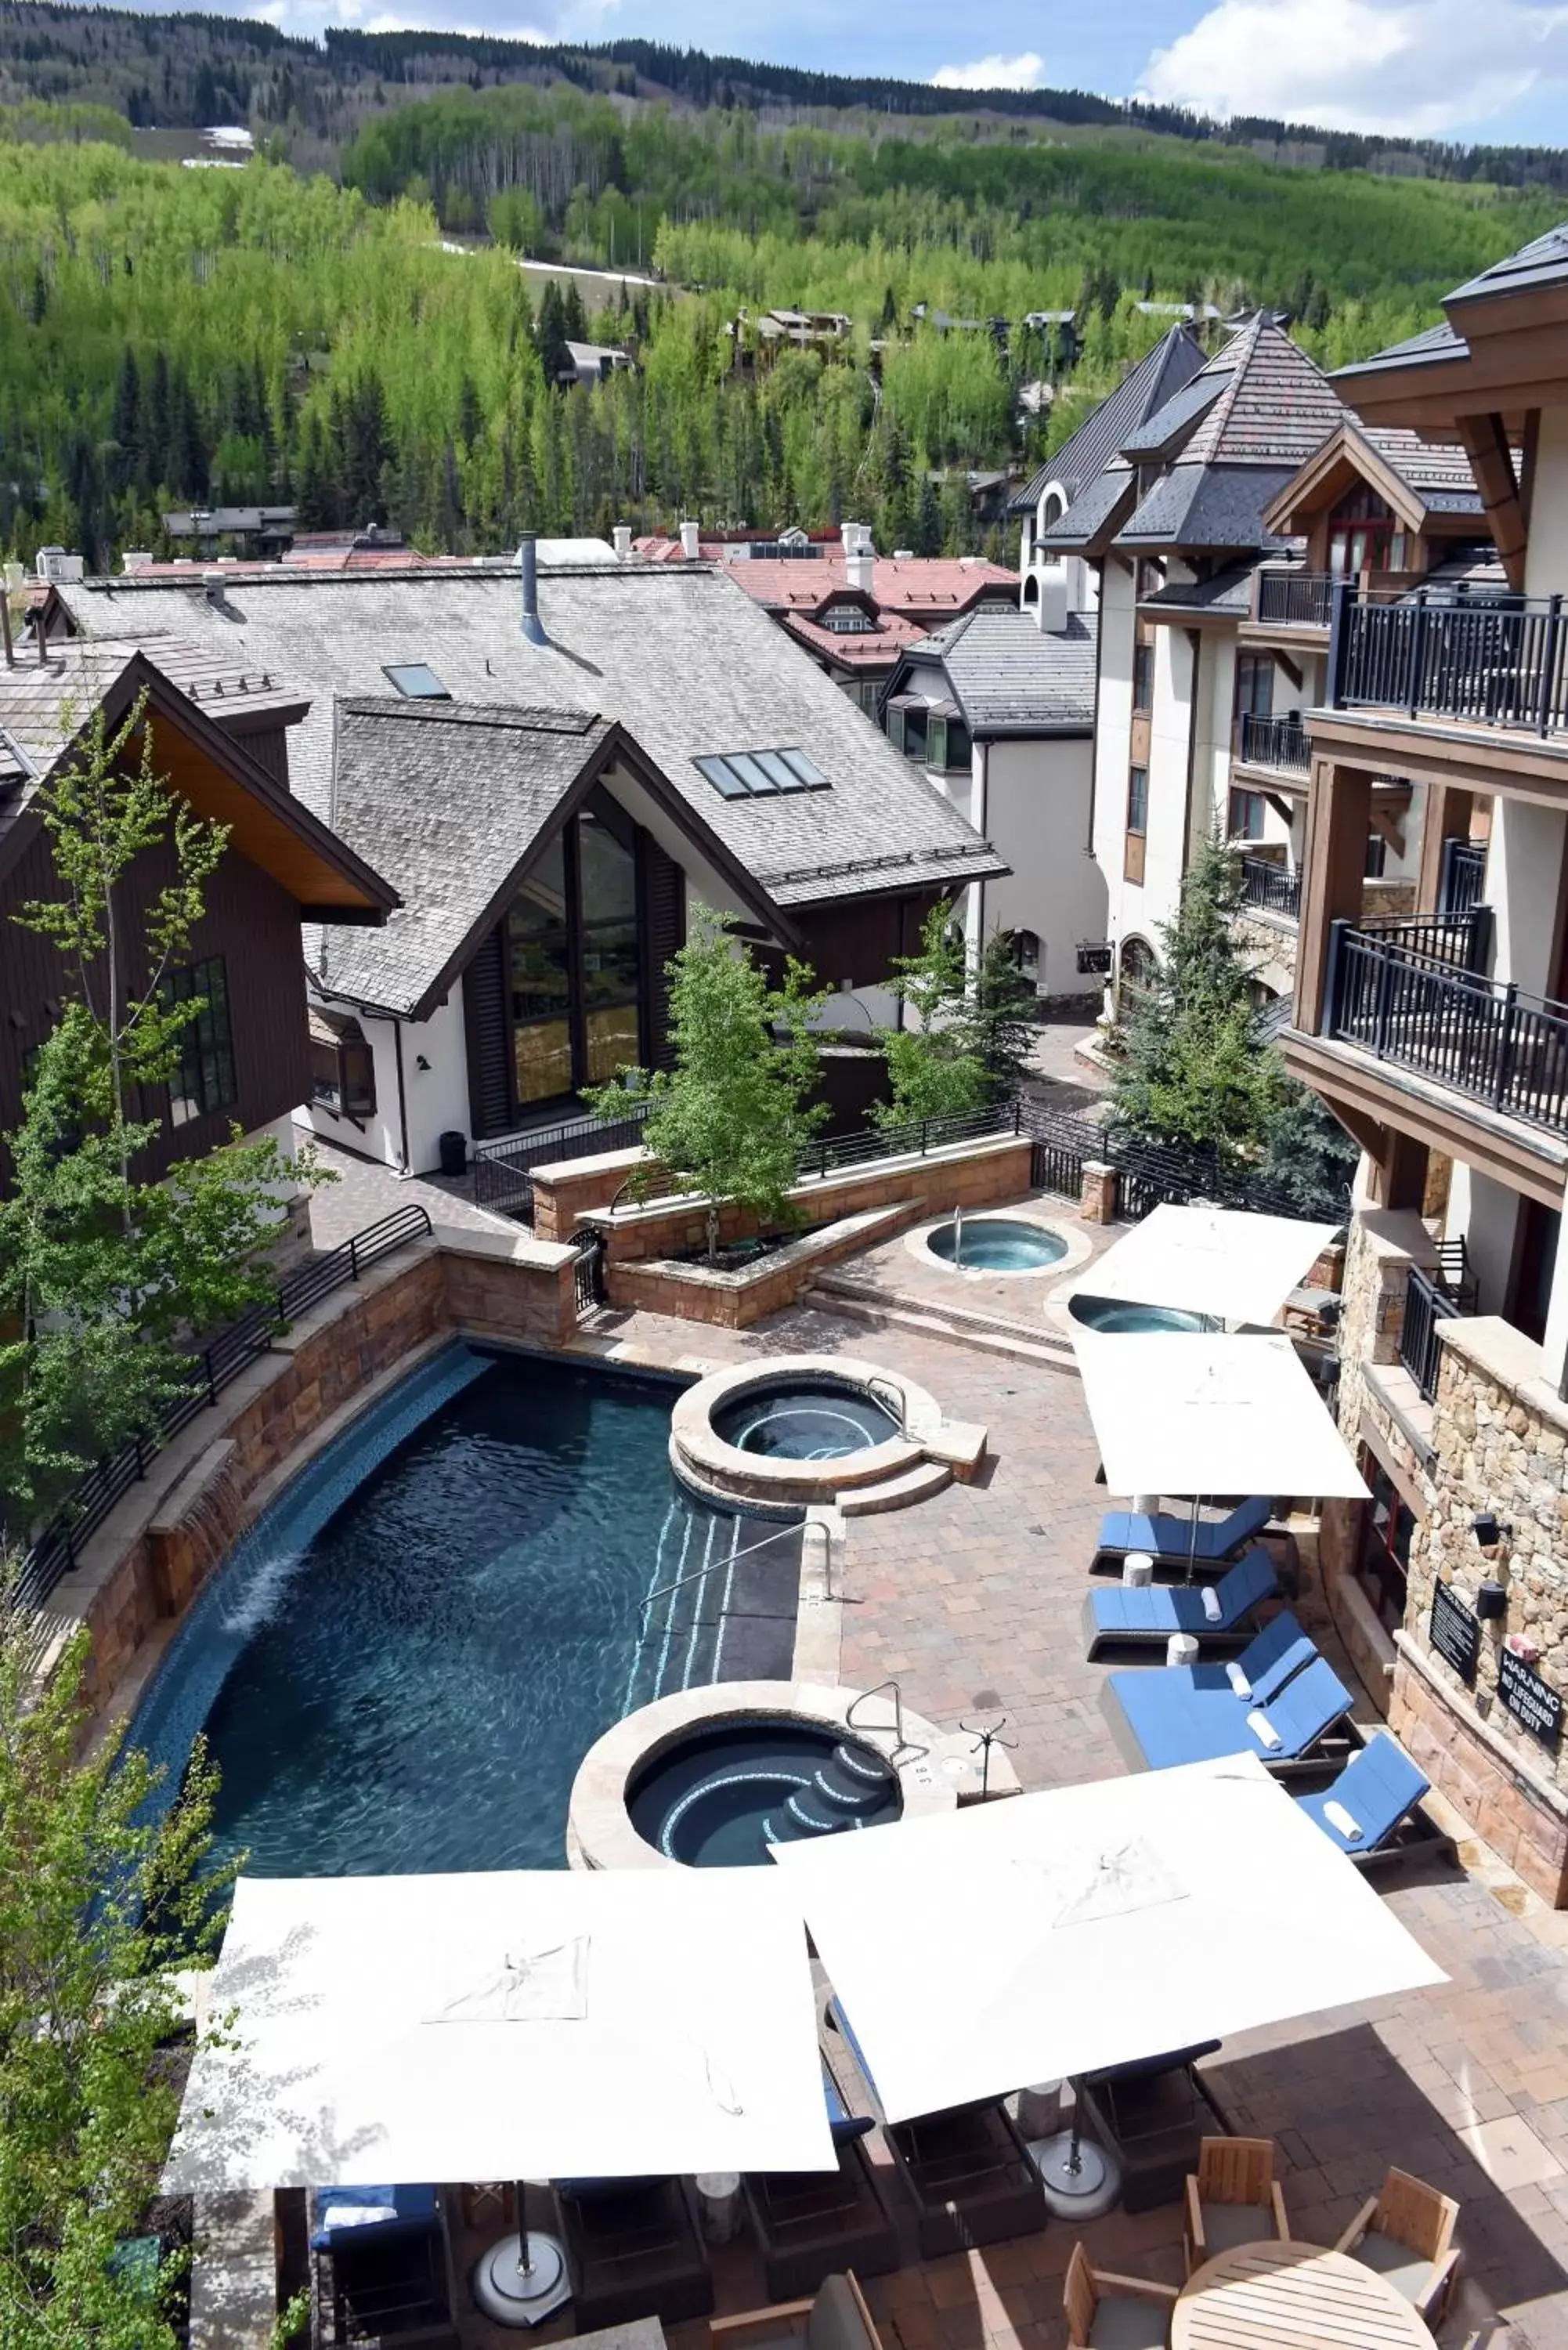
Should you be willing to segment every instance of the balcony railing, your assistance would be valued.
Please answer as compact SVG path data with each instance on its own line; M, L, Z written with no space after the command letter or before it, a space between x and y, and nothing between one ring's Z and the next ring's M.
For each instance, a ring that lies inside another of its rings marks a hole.
M1484 973L1490 957L1493 929L1491 908L1477 902L1461 912L1381 916L1364 913L1356 927L1362 934L1386 941L1410 953L1471 973Z
M1325 629L1331 624L1334 580L1330 575L1310 573L1286 568L1273 570L1264 567L1257 573L1255 619L1261 623Z
M1484 885L1487 858L1486 845L1466 839L1450 838L1444 841L1438 904L1446 914L1463 914L1480 900Z
M1299 920L1303 879L1299 869L1292 871L1280 863L1264 858L1244 855L1240 858L1240 879L1243 904L1293 920Z
M1374 932L1342 921L1333 924L1325 1034L1370 1051L1379 1059L1434 1079L1496 1111L1559 1134L1568 1132L1568 1005L1527 994L1511 983L1504 986L1411 947L1398 932Z
M1328 683L1329 701L1334 707L1395 710L1407 716L1529 731L1542 737L1568 732L1568 635L1561 596L1541 598L1425 589L1392 597L1342 585L1336 588Z
M1440 1363L1439 1326L1444 1321L1475 1314L1478 1297L1461 1240L1439 1246L1439 1264L1430 1269L1414 1268L1409 1277L1398 1347L1399 1360L1414 1379L1421 1396L1428 1402L1435 1400Z
M1305 776L1310 771L1310 743L1299 717L1293 713L1278 717L1242 712L1240 723L1239 755L1242 764Z

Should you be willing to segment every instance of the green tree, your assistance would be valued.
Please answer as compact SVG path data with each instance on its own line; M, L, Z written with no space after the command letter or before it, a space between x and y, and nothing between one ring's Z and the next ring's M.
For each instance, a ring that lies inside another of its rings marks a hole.
M721 1203L728 1200L753 1210L763 1222L792 1228L797 1215L787 1195L795 1181L799 1152L828 1114L826 1105L805 1106L817 1076L818 1050L809 1024L826 1000L808 968L790 958L782 988L774 988L746 946L731 938L732 919L699 908L691 937L670 963L670 1035L676 1060L669 1071L624 1070L617 1083L588 1096L593 1107L607 1116L624 1112L628 1089L652 1100L644 1138L655 1172L641 1179L644 1191L657 1181L706 1196L709 1263L717 1256Z
M225 1880L209 1870L207 1854L215 1780L199 1740L175 1804L153 1802L158 1775L113 1725L84 1754L82 1683L88 1640L80 1634L46 1681L37 1682L29 1617L0 1611L0 2339L12 2350L177 2350L174 2305L188 2258L178 2251L161 2258L155 2278L113 2258L119 2241L143 2233L179 2109L178 2074L166 2052L184 2026L186 2003L178 1972L206 1955Z
M1258 1146L1270 1097L1269 1070L1256 1043L1251 967L1237 947L1231 920L1241 900L1234 859L1217 830L1204 841L1184 878L1177 916L1159 928L1159 953L1150 984L1138 991L1125 1025L1124 1046L1112 1086L1112 1121L1119 1132L1151 1144L1184 1144L1235 1158L1251 1154Z
M151 734L141 701L111 733L99 709L36 799L62 895L28 905L16 919L56 946L70 973L60 1019L40 1049L26 1092L22 1127L8 1138L13 1184L0 1209L0 1306L9 1331L0 1347L0 1426L5 1431L5 1523L18 1534L53 1491L148 1424L159 1406L189 1386L188 1337L233 1317L265 1295L279 1198L323 1179L309 1152L289 1161L274 1140L232 1141L151 1181L137 1168L161 1121L134 1114L172 1076L185 1031L208 1008L203 998L171 996L168 976L185 961L227 833L198 817L153 769ZM131 880L132 867L167 848L176 878L148 897Z
M989 1096L991 1082L986 1065L974 1043L965 942L953 920L952 905L943 902L931 910L923 926L919 953L895 961L893 968L906 1016L912 1014L915 1023L879 1032L888 1074L890 1097L869 1113L884 1129L980 1107Z
M1276 1054L1268 1055L1274 1092L1263 1117L1262 1172L1305 1215L1339 1221L1348 1212L1351 1188L1360 1154L1358 1146L1333 1116L1319 1095L1292 1078Z
M991 934L981 953L967 1013L966 1036L969 1048L982 1064L993 1098L1009 1101L1020 1091L1037 1035L1035 989L1021 968L1011 933L999 931Z

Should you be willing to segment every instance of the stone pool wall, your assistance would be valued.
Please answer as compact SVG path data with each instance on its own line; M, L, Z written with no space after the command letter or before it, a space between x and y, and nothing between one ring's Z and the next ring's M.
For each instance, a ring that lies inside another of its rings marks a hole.
M44 1669L82 1624L92 1634L86 1688L95 1712L130 1699L197 1592L239 1535L320 1445L434 1347L456 1337L559 1342L576 1328L572 1251L529 1237L452 1228L385 1261L352 1287L335 1293L291 1327L158 1458L86 1545L75 1569L57 1585L47 1605Z

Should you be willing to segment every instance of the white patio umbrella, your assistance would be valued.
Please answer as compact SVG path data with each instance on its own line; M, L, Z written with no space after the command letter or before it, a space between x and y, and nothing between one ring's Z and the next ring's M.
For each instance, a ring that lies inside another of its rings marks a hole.
M1337 1226L1224 1209L1162 1204L1084 1271L1076 1285L1083 1295L1210 1315L1226 1323L1269 1324L1335 1234Z
M850 1835L775 1845L773 1856L797 1889L814 1940L871 2071L886 2118L897 2122L1033 2084L1144 2059L1250 2029L1445 1981L1444 1975L1353 1865L1251 1754L1020 1796Z
M1282 1333L1109 1336L1077 1330L1073 1340L1107 1486L1113 1492L1186 1496L1193 1501L1193 1542L1196 1548L1197 1503L1206 1496L1231 1494L1365 1498L1367 1487L1289 1338Z
M235 2018L223 2044L198 2050L164 2181L172 2193L322 2185L832 2168L813 1992L797 1888L772 1871L759 1869L522 1872L291 1880L241 1878L207 2004L210 2014ZM521 2249L522 2299L558 2284L559 2246L533 2231Z

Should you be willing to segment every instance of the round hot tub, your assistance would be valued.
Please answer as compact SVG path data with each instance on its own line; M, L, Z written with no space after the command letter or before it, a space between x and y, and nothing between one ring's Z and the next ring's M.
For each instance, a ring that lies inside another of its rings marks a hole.
M666 1859L698 1867L757 1866L766 1862L770 1845L859 1830L898 1819L903 1808L898 1775L881 1753L853 1735L809 1720L736 1718L676 1736L635 1774L627 1790L627 1804L632 1827Z
M940 1223L926 1234L926 1248L934 1258L957 1271L1001 1274L1039 1273L1058 1264L1067 1253L1066 1238L1048 1225L1023 1219L985 1215Z
M1067 1310L1071 1317L1084 1326L1103 1334L1138 1335L1164 1332L1199 1333L1213 1327L1210 1319L1200 1313L1078 1294L1068 1300Z
M754 1385L711 1414L711 1430L722 1441L749 1455L774 1460L805 1461L841 1459L892 1440L903 1432L895 1411L867 1387L830 1377L794 1374Z

